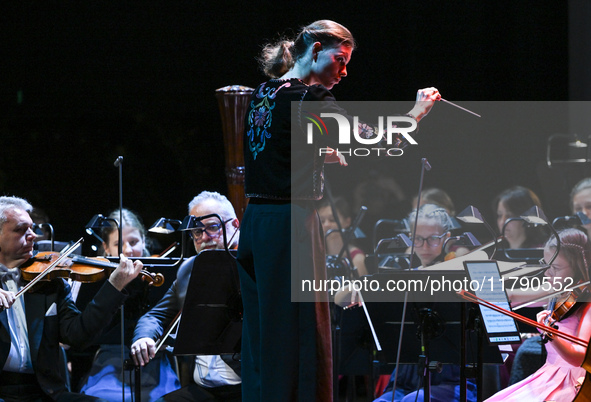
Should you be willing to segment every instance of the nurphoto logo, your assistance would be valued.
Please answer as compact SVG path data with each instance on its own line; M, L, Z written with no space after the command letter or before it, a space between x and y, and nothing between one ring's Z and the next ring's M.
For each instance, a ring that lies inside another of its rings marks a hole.
M359 116L353 116L352 125L348 118L338 113L320 113L319 116L310 112L304 112L307 120L307 144L313 144L314 133L329 136L326 119L334 119L338 127L338 145L351 145L353 138L361 147L352 148L348 147L335 149L341 154L359 156L368 156L374 153L378 155L401 156L404 151L399 147L402 136L410 145L419 145L410 133L416 130L417 122L409 116L378 116L377 126L372 126L359 121ZM330 148L319 148L319 155L329 153ZM375 145L375 147L365 147L370 145Z

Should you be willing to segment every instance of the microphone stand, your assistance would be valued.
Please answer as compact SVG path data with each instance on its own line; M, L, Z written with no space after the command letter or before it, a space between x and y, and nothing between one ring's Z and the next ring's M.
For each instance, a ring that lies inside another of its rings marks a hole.
M333 399L338 401L338 383L339 377L340 355L341 351L340 347L341 333L340 322L343 314L336 309L336 304L332 303L331 319L332 323L331 327L333 347ZM342 231L342 227L334 202L330 185L327 179L325 179L325 192L339 233L343 241L343 246L335 262L338 264L342 256L343 249L347 252L348 258L352 263L347 245L345 237ZM347 276L351 279L352 273L349 264L341 264L348 269Z
M426 158L421 158L421 171L418 194L417 195L417 205L415 217L410 255L409 270L412 270L412 263L414 255L414 251L416 234L416 230L418 222L418 214L420 206L424 176L425 171L431 171L431 166ZM405 295L403 303L401 325L395 366L392 395L392 401L394 401L397 382L397 376L401 351L402 347L402 343L406 313L408 302L408 291L405 291ZM423 365L424 381L424 393L423 402L430 402L430 373L428 369L429 363L427 355L419 355L419 365Z
M123 177L122 172L123 158L122 156L118 156L113 165L118 169L119 182L118 180L119 190L119 221L120 223L118 233L118 260L120 263L121 259L123 240L123 215L122 211L123 207ZM121 314L120 320L121 330L120 334L121 340L121 368L122 390L122 401L125 402L125 371L127 366L125 356L125 308L123 303L120 310ZM141 392L137 392L140 386L138 381L139 377L139 367L134 368L136 382L136 401L141 402Z

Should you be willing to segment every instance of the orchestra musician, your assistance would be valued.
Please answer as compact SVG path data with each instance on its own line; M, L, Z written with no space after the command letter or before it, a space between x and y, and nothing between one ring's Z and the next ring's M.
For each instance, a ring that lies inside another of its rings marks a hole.
M464 247L459 247L454 251L448 254L443 248L445 239L449 238L452 225L452 221L446 210L440 206L433 204L422 204L418 211L411 212L408 218L410 228L414 229L415 219L418 215L415 237L412 232L410 237L414 239L415 245L414 249L419 261L414 266L426 267L460 255L466 254L469 250ZM403 364L397 369L395 397L391 398L394 387L394 373L392 373L390 380L382 395L373 402L388 402L393 401L411 402L416 400L418 393L418 400L424 400L423 388L419 389L422 378L422 371L415 365ZM430 388L431 400L435 402L450 402L459 401L460 387L460 367L456 365L444 365L442 373L432 373ZM468 401L477 401L476 386L474 382L468 380L467 387L467 395Z
M580 367L585 358L586 348L568 341L557 336L553 336L546 344L547 355L545 364L533 374L519 382L493 395L487 402L508 401L520 401L532 400L532 396L541 401L569 402L573 400L585 375L585 369ZM577 229L567 229L559 232L560 244L560 250L551 267L546 270L545 275L552 279L552 283L576 284L580 281L588 281L591 258L591 243L585 233ZM591 304L579 300L558 322L558 328L561 332L572 335L586 341L591 338ZM523 292L508 292L513 304L520 304L531 297L539 296L540 292L525 288ZM544 248L544 261L550 261L556 250L557 244L554 235L546 244ZM537 314L537 321L542 324L550 324L545 320L551 313L548 309Z
M575 185L571 191L570 200L573 213L582 212L589 218L591 218L591 178L584 178ZM583 226L586 231L588 236L591 235L591 223Z
M522 186L514 186L503 191L494 198L493 203L493 210L497 217L497 227L501 233L507 219L518 217L532 207L537 206L541 209L541 203L539 197L531 190ZM530 248L534 248L541 247L547 238L545 235L535 228L526 226L523 221L511 221L505 227L504 237L509 249Z
M125 384L125 400L131 400L134 387L130 381L132 376L127 372L122 376L121 341L121 323L119 314L113 321L99 340L100 346L93 358L90 370L82 381L80 392L110 400L119 400L122 396L122 383ZM152 401L181 387L176 375L164 375L173 372L173 356L169 351L163 350L152 364L141 372L141 392L145 399L149 396ZM146 230L139 216L130 210L123 207L120 214L119 209L112 211L107 218L117 220L122 230L122 253L129 258L151 256L146 246ZM147 297L149 284L137 277L127 288L129 296L125 304L125 335L124 356L129 355L132 334L137 321L146 310ZM107 256L116 256L119 248L119 229L111 220L108 225L102 229L102 255ZM87 289L93 288L95 284L82 284Z
M327 255L332 256L338 255L343 247L343 238L338 228L331 206L325 197L318 205L318 213L324 233L326 242L326 251ZM347 252L344 253L344 257L350 258L352 265L357 272L357 276L363 276L368 274L365 262L365 254L363 250L355 244L353 236L349 241ZM351 211L348 203L343 197L335 197L334 204L341 227L344 230L350 227L352 222Z
M447 192L441 189L437 188L425 188L421 194L421 206L425 204L434 204L439 206L445 209L450 216L455 216L455 209L453 201ZM411 204L414 211L417 207L418 195L413 198Z
M187 386L163 396L159 401L241 401L241 384L239 355L226 354L219 356L195 356L192 381ZM149 367L155 355L156 340L160 338L183 306L195 257L195 255L183 262L177 273L177 278L157 305L140 318L135 329L131 349L132 357L136 365ZM236 249L239 238L239 223L234 208L226 197L216 192L203 191L189 203L189 214L197 217L217 213L222 219L226 228L229 248ZM210 249L224 249L221 223L214 216L201 221L206 227L193 229L191 236L197 253Z
M243 393L245 400L252 402L277 398L288 401L332 401L332 373L328 295L317 293L315 302L292 302L292 282L292 277L321 280L326 278L325 259L321 227L312 201L323 197L323 163L347 163L326 141L337 141L329 136L317 136L312 147L291 147L291 110L293 102L326 101L327 110L343 114L343 109L336 106L330 90L345 77L355 42L350 30L333 21L320 20L303 27L293 40L282 40L266 45L260 58L262 69L270 80L258 86L253 93L246 115L244 144L245 164L245 191L250 200L244 215L242 227L243 239L239 244L238 259L244 310L243 323L242 362ZM409 114L418 122L441 96L435 88L418 91L416 106ZM321 147L326 147L324 156L317 153Z
M418 217L416 229L416 234L411 232L411 235L414 240L414 251L418 258L418 262L413 262L412 267L416 267L420 266L425 267L457 257L469 253L468 249L464 247L446 246L447 250L443 248L446 239L450 238L453 223L446 209L440 206L433 204L423 204L418 211ZM411 230L414 230L415 219L417 219L417 211L415 210L409 215L408 220Z
M122 253L129 257L146 257L150 256L147 246L146 230L141 220L137 214L124 207L121 211L115 210L109 214L108 219L121 220L120 225L122 228ZM110 224L102 229L101 233L103 240L102 247L104 256L117 256L119 247L119 233L117 228L114 224Z
M0 197L0 274L2 286L0 290L0 303L4 309L0 314L0 363L3 367L0 376L0 401L91 401L103 399L69 392L64 375L64 359L60 358L60 341L73 347L82 348L92 343L109 323L119 307L127 299L123 289L141 272L143 265L140 261L133 262L123 255L119 264L95 296L92 302L81 313L74 304L69 286L64 279L58 278L45 282L35 291L26 292L23 296L15 299L14 295L22 286L19 268L33 257L33 244L35 237L31 215L32 207L25 199L14 197Z

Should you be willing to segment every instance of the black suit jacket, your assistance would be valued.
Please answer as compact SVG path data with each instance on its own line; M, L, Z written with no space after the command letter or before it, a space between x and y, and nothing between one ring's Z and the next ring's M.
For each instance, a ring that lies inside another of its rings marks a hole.
M54 399L63 392L67 391L65 380L61 375L59 353L60 342L67 344L75 348L84 348L91 344L108 324L126 297L123 293L119 292L107 281L82 313L77 309L72 298L69 285L62 279L55 279L43 285L41 289L34 293L28 292L23 295L32 363L39 384L44 391ZM0 316L0 364L3 368L10 351L11 342L6 311L1 311Z

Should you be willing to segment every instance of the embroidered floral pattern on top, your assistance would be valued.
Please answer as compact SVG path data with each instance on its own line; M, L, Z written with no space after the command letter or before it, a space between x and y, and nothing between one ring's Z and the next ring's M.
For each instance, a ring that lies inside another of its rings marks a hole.
M261 85L255 97L262 100L256 106L252 100L250 106L251 110L248 116L247 123L249 127L247 132L249 149L253 156L256 161L257 155L265 149L266 140L271 138L271 133L267 130L271 126L272 118L272 111L275 106L274 100L278 91L284 87L292 86L288 81L277 88L266 88L266 84Z

